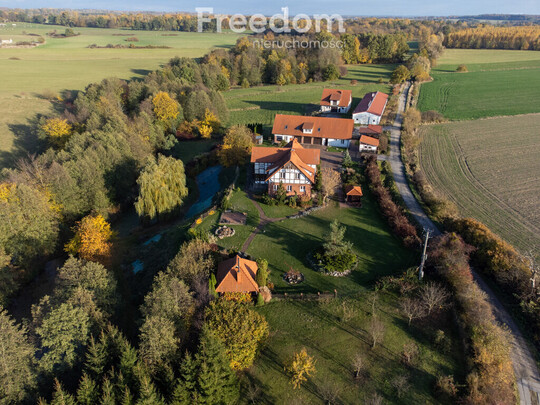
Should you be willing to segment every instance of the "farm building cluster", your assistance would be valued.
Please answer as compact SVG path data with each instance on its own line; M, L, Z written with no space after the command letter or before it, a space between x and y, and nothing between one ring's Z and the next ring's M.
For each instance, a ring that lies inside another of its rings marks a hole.
M377 153L382 128L379 124L386 107L388 96L382 92L367 93L355 109L351 118L342 118L338 116L349 112L352 102L352 92L348 90L324 89L320 102L320 115L312 116L303 116L276 114L272 130L273 142L280 147L253 147L251 157L253 168L253 183L256 188L265 189L271 195L276 193L280 184L284 187L287 195L310 195L315 181L316 168L320 163L320 151L322 147L351 148L356 123L364 126L358 127L358 151Z

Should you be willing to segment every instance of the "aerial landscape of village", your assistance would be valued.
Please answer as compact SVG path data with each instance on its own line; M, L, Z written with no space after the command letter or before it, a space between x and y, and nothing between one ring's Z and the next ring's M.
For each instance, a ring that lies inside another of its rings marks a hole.
M243 0L145 3L139 0L100 2L45 0L0 1L0 404L78 405L387 404L540 405L540 159L540 4L537 0L428 2L424 0L332 3L320 0L258 3Z

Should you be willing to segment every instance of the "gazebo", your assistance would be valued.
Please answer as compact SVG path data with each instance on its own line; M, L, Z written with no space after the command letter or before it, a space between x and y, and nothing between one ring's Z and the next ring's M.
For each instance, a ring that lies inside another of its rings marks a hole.
M360 186L347 185L345 190L346 194L346 202L352 205L362 206L361 205L361 199L363 194Z

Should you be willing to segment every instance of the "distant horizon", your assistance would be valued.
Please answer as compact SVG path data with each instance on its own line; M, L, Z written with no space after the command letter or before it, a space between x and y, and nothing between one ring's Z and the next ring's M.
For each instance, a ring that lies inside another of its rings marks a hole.
M266 16L281 13L281 7L289 7L291 15L303 13L308 15L319 14L340 14L345 17L399 17L406 18L439 17L469 17L483 15L540 15L540 1L534 0L516 0L510 3L502 0L456 0L452 2L436 3L425 0L411 0L406 3L400 0L387 0L379 3L363 2L356 0L343 0L335 5L323 0L314 0L307 2L300 0L268 1L263 4L256 4L248 0L230 0L225 4L211 0L181 1L160 0L150 5L146 2L141 0L118 0L106 1L102 0L92 1L91 6L83 0L69 0L65 1L57 0L0 0L0 7L26 9L43 8L81 10L94 10L116 12L196 13L195 7L213 7L216 14L233 14L237 13L249 15L260 13Z

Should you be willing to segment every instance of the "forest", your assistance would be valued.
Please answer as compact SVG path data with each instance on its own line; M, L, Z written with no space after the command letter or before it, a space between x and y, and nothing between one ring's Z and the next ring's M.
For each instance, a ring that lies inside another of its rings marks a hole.
M482 49L502 49L525 50L540 50L540 26L525 26L507 27L483 26L482 27L470 28L450 33L445 37L444 46L451 48Z

